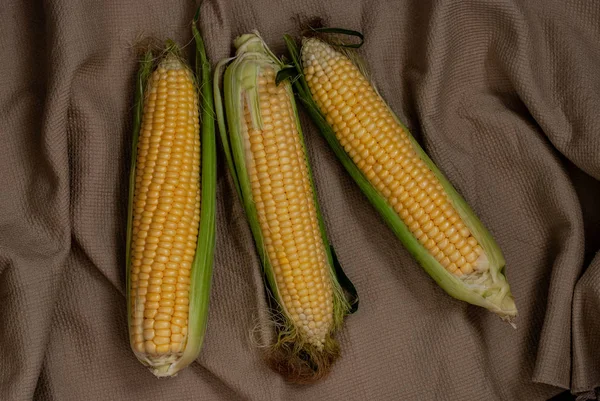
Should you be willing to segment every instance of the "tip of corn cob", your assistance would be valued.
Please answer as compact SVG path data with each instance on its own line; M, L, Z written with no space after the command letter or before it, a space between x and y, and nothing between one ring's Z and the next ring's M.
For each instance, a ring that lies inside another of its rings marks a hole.
M173 52L169 52L160 62L158 65L158 69L164 69L165 71L174 70L178 70L185 69L186 67L179 57Z

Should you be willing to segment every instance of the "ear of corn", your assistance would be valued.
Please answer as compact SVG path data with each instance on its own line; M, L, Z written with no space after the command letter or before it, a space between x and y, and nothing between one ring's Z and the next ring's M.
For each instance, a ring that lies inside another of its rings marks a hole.
M370 201L410 252L434 280L453 297L488 309L511 323L518 313L504 271L505 263L502 253L493 238L467 204L431 160L354 63L342 52L316 38L304 38L301 55L293 39L285 35L287 45L300 76L294 83L300 98L336 155Z
M177 47L170 42L153 72L153 56L150 51L144 57L137 82L128 217L127 246L127 303L130 343L136 357L158 377L172 376L195 360L200 351L205 334L215 238L216 152L210 74L201 40L194 26L194 36L198 45L197 56L201 59L199 72L204 83L202 97L203 123L201 150L197 85L192 71L178 55Z
M277 315L277 339L269 359L272 366L289 380L297 382L309 382L324 376L339 353L338 345L333 336L350 307L336 278L334 263L320 214L291 86L288 82L276 86L275 77L283 66L257 34L245 34L235 40L236 56L225 71L223 82L225 114L221 105L218 83L219 70L232 59L225 60L216 68L215 93L217 117L230 169L243 203L271 294L276 303Z

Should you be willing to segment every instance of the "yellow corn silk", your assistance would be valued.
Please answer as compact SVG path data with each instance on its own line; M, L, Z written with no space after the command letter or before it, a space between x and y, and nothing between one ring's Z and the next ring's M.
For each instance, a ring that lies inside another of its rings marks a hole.
M401 123L355 63L347 56L348 50L341 51L315 37L304 39L300 53L291 37L285 37L298 70L303 74L295 83L300 97L308 104L307 109L346 168L408 249L435 280L451 295L459 299L487 308L510 322L516 315L517 310L503 271L505 262L500 250L494 240L469 207Z

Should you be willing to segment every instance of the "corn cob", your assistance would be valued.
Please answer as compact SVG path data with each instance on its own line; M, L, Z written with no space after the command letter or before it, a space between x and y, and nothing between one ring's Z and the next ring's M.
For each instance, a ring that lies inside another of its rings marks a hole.
M156 376L173 376L197 357L201 347L205 330L214 245L215 182L216 178L214 131L214 121L208 111L212 111L212 96L209 83L203 93L203 124L202 181L201 174L199 104L196 82L192 71L178 55L177 47L171 42L152 73L152 53L148 52L142 64L138 81L130 187L127 248L128 315L131 346L137 358L151 369ZM200 37L194 27L194 36L197 42L203 81L211 77ZM202 213L200 209L201 192L203 196Z
M219 87L215 88L216 107L221 135L230 163L230 169L246 211L271 293L276 301L278 310L278 337L270 359L271 365L291 381L302 382L313 381L325 375L339 352L333 334L340 326L349 306L336 279L332 257L319 213L310 170L291 88L288 82L277 85L275 79L282 65L257 34L245 34L234 41L237 50L235 59L226 69L223 82L226 118L220 106ZM220 66L232 60L224 60ZM227 121L228 137L225 126Z
M487 308L510 322L518 313L504 274L505 261L497 244L463 199L429 158L353 61L344 52L336 50L333 46L315 37L304 39L300 55L291 37L285 37L296 66L303 76L295 82L299 94L330 145L361 188L410 251L427 271L448 293L458 299Z

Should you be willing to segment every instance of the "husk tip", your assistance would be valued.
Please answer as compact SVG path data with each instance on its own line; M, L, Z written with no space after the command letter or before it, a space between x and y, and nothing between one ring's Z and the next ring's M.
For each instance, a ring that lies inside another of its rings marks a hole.
M155 366L150 368L151 372L158 378L167 378L174 377L178 374L170 371L170 364L164 364L166 365Z
M493 310L500 318L503 322L507 322L513 329L517 328L515 321L517 317L518 313L513 299L512 308L504 308ZM505 306L504 304L501 306Z
M517 326L515 322L517 316L516 313L514 314L509 315L507 314L499 314L500 317L502 321L507 322L512 328L516 330L517 328Z
M509 291L502 300L500 304L500 310L501 311L497 312L503 321L508 322L515 330L517 327L515 323L516 316L517 318L518 313L515 301L513 296Z

